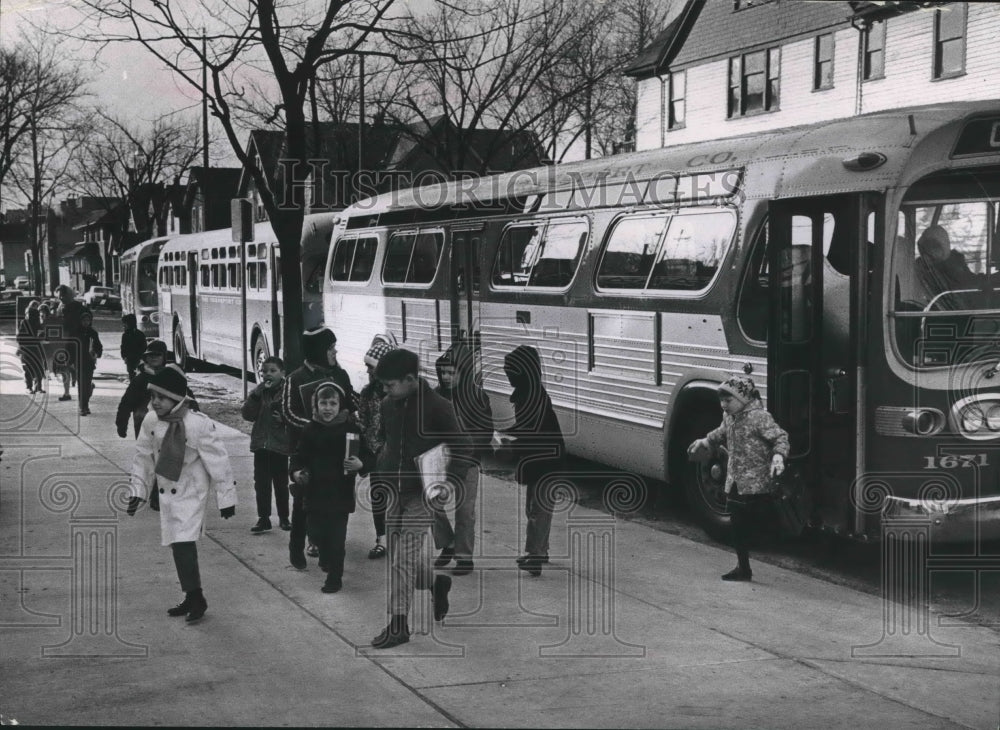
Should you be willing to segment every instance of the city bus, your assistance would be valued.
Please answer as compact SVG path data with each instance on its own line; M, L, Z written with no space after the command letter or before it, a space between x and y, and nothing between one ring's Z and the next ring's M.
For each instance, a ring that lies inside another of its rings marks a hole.
M148 339L159 337L159 312L157 296L157 266L159 254L169 237L160 237L144 241L123 252L120 257L120 292L123 314L135 314L138 327Z
M186 369L196 361L237 368L243 368L243 347L245 342L250 370L257 373L264 359L281 351L282 311L280 248L270 222L255 223L253 243L246 243L246 272L240 275L240 244L233 243L231 228L174 236L160 251L157 275L159 298L159 337L172 347L175 362ZM302 261L314 264L317 258L325 260L336 213L314 213L305 217L302 226ZM303 315L306 320L318 322L321 300L314 273L310 270L313 280L312 289L303 289ZM241 297L244 281L246 285L247 315L246 340L240 334Z
M518 345L533 345L542 357L545 382L572 453L684 488L689 502L711 532L726 530L724 452L702 465L686 459L687 444L721 422L716 387L734 373L751 376L775 417L791 434L790 470L804 489L811 526L860 539L878 538L888 518L924 521L937 540L961 540L1000 535L1000 171L1000 100L899 109L818 124L400 191L359 202L343 212L334 231L323 298L324 321L338 333L339 359L356 382L364 382L363 355L374 334L387 331L420 356L424 373L433 378L435 359L454 342L471 343L501 429L510 412L502 358ZM929 277L942 228L951 247L948 276Z
M240 276L241 244L233 243L231 229L227 229L175 236L162 247L158 261L159 336L172 348L174 359L182 368L188 368L196 361L242 369L244 343L247 350L249 370L258 372L263 359L280 352L283 320L279 244L269 222L256 223L253 242L242 244L246 249L246 271ZM301 242L304 262L325 261L336 213L318 213L305 216ZM303 311L306 321L318 321L321 305L320 292L314 281L312 290L303 289ZM246 338L242 339L240 323L244 283L246 294Z

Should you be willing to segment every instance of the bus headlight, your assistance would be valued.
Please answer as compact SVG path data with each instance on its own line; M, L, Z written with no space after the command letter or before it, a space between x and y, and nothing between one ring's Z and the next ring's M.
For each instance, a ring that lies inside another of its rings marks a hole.
M991 431L995 432L1000 431L1000 403L995 403L985 408L985 419L987 428Z
M983 429L986 425L986 418L981 406L977 404L973 404L962 408L959 414L959 420L961 431L967 434L975 434Z

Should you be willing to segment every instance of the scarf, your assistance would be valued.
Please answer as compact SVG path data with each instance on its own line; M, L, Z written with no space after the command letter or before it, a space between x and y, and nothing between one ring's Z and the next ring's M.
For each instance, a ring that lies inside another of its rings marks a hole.
M188 411L186 400L180 402L171 412L164 416L159 417L159 420L169 423L167 429L155 467L156 474L172 481L177 481L181 474L186 442L186 435L183 420Z

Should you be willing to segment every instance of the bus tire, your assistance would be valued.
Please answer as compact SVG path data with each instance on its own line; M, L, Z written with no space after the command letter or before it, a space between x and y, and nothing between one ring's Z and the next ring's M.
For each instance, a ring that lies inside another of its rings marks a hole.
M187 351L183 336L182 330L178 326L174 328L173 339L174 362L185 372L189 372L191 367L191 359Z
M261 382L261 372L263 361L267 358L271 356L265 339L263 335L259 333L255 336L252 351L251 361L256 380L255 382Z
M686 446L696 439L701 438L719 424L713 415L701 413L692 418L691 425L685 432L683 438L684 443L678 446L678 454L682 445L684 449L683 461L678 458L676 473L680 476L689 507L698 521L710 536L718 540L728 540L731 522L730 516L726 508L724 494L727 464L726 453L714 454L709 462L705 463L691 461L686 458Z

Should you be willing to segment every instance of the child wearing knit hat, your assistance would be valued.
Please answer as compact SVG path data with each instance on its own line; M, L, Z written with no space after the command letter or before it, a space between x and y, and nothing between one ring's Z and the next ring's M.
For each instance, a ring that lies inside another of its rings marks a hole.
M392 333L376 334L364 357L369 381L358 396L357 409L363 444L376 457L385 444L380 436L381 418L380 404L386 393L383 385L374 375L378 363L385 354L397 348L397 341ZM373 476L370 480L372 512L377 541L368 554L369 559L379 559L386 556L385 536L386 532L385 511L387 499L383 489L379 489L377 480Z
M153 509L153 494L158 497L162 544L171 546L175 566L185 597L181 603L167 610L169 616L185 616L188 623L204 617L207 606L202 590L195 540L204 532L204 521L210 487L214 488L221 516L226 519L235 515L236 487L227 453L215 430L215 423L205 415L189 410L186 378L181 368L171 364L151 376L148 384L151 411L144 419L140 428L130 479L131 496L126 514L133 516L142 502L148 501Z
M752 573L749 563L749 544L771 500L773 489L773 477L782 474L789 451L788 434L775 421L772 415L764 408L757 388L749 377L735 376L718 386L718 395L723 414L723 423L701 439L695 440L688 448L689 457L697 461L721 447L727 447L729 454L725 488L727 508L732 517L732 540L738 559L738 567L722 576L725 581L751 581Z

